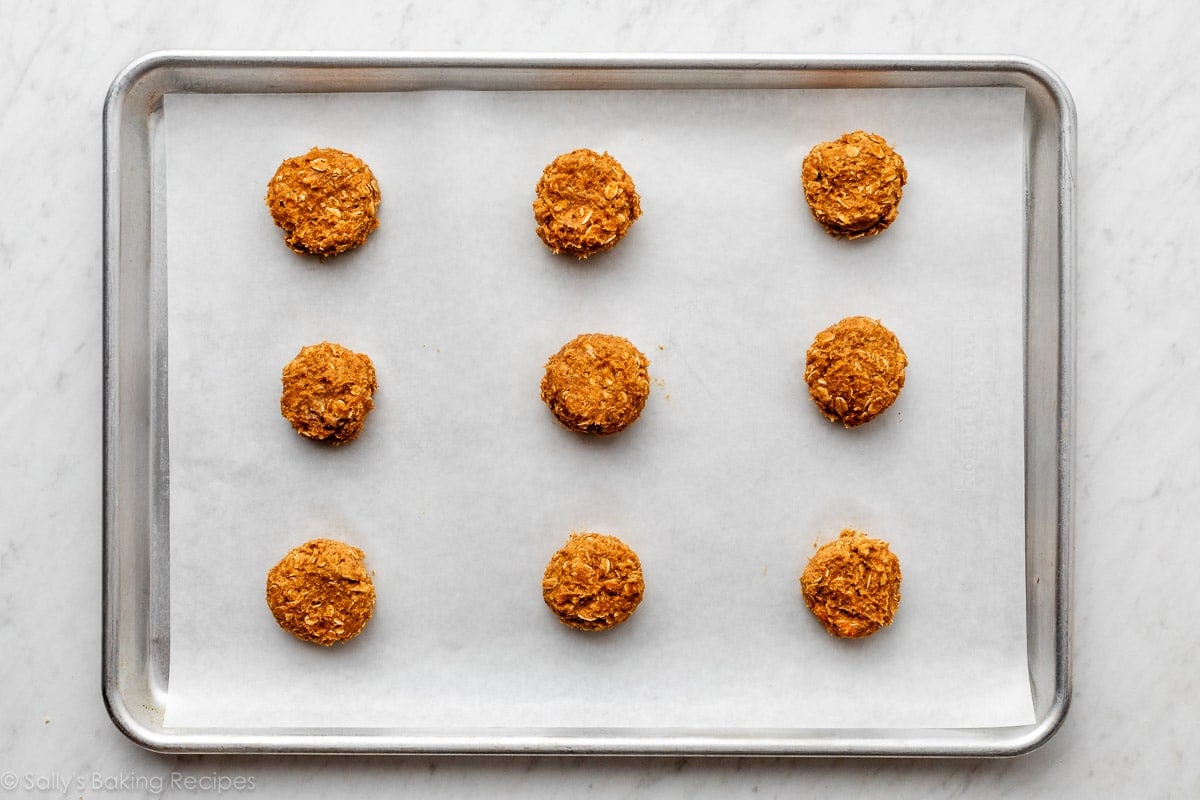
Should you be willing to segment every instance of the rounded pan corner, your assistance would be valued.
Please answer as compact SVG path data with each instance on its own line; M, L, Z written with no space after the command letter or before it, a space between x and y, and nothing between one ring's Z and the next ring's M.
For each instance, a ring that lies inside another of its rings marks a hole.
M994 754L1001 757L1018 757L1030 754L1044 746L1061 728L1065 721L1071 700L1071 689L1069 681L1056 695L1054 700L1044 717L1029 727L1024 729L1020 735L1015 737Z
M159 77L188 62L191 57L187 52L175 50L159 50L144 54L131 61L115 76L108 89L104 103L104 119L119 116L119 111L129 98L137 98L142 107L154 107L168 89L170 81Z
M1002 58L1009 68L1024 75L1030 83L1026 88L1040 90L1043 96L1058 113L1061 128L1072 131L1076 126L1076 110L1073 97L1067 85L1055 71L1042 61L1026 56L1010 55Z
M174 58L173 51L154 51L138 57L126 65L114 78L110 85L106 95L105 105L106 109L117 106L122 100L127 95L150 75L169 64Z
M140 716L114 682L106 679L102 689L103 700L109 717L116 728L132 742L148 750L163 753L172 751L171 739L143 715ZM143 712L149 712L148 708L143 707Z

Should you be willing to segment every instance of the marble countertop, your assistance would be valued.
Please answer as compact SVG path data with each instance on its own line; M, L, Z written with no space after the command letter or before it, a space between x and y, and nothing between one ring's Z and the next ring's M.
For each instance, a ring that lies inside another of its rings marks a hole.
M0 354L5 365L0 420L0 636L10 651L0 663L0 796L88 797L230 795L317 797L336 791L349 796L693 797L860 796L981 797L1195 797L1200 795L1196 667L1200 653L1200 601L1191 567L1200 560L1200 539L1191 530L1200 512L1200 416L1192 403L1200 394L1200 258L1187 241L1200 213L1200 5L1180 3L1051 4L1029 0L989 6L930 0L901 5L875 0L856 4L669 0L641 5L550 0L320 4L228 0L76 4L7 0L0 8L0 135L5 169L0 201ZM1074 697L1066 722L1050 742L1030 755L1006 760L914 760L607 758L412 758L159 756L128 742L109 721L100 696L101 346L101 107L109 83L121 68L142 53L167 48L241 49L872 53L1013 53L1037 58L1054 69L1071 89L1078 109L1078 316Z

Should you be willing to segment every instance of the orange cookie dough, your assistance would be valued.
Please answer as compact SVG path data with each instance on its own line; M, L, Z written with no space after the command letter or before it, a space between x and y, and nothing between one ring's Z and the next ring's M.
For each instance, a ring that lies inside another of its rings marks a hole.
M559 156L545 168L536 188L537 196L532 206L537 224L537 234L554 253L569 253L581 258L612 248L626 233L641 213L640 200L632 180L618 161L607 153L599 154L589 149L579 149Z
M266 586L266 602L280 627L302 640L324 646L346 641L360 634L373 614L376 594L372 579L363 563L364 551L339 541L328 539L315 539L291 550L268 574Z
M566 344L547 361L541 385L541 397L560 422L569 429L585 433L613 434L626 428L640 416L649 394L648 358L626 339L612 335L591 333L578 336Z
M802 178L805 196L814 217L831 235L853 239L877 234L891 225L897 217L899 204L907 175L903 159L891 148L883 137L860 130L842 135L839 139L817 144L803 161Z
M324 342L302 348L299 353L282 371L281 412L297 432L308 438L337 445L353 440L361 431L366 417L373 407L373 394L377 388L376 374L371 358L334 343Z
M887 409L897 398L904 384L907 358L895 335L877 320L858 316L844 319L819 333L807 352L805 376L813 401L830 421L841 422L848 428L866 423Z
M284 160L267 186L266 203L276 224L285 231L285 242L294 252L324 257L339 254L363 244L370 233L378 227L377 208L381 200L379 185L369 167L356 156L331 148L313 148L307 154Z
M832 635L845 638L859 638L867 636L891 624L900 602L901 571L898 558L890 550L887 542L871 538L860 532L848 529L842 531L839 538L820 547L810 560L800 579L802 594L807 606Z
M582 630L594 631L610 628L628 619L642 600L644 593L644 580L640 562L636 554L617 537L590 532L572 533L567 543L554 554L546 568L542 582L543 600L565 625Z

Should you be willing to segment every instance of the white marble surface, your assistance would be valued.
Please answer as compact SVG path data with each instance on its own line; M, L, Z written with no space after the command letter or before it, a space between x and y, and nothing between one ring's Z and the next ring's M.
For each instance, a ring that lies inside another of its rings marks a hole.
M58 3L0 0L0 143L4 166L0 205L0 353L4 366L0 407L0 636L7 652L0 663L0 795L62 797L153 796L160 780L163 796L215 795L218 777L255 796L463 796L579 797L644 796L1196 797L1200 794L1197 683L1200 607L1193 566L1200 558L1195 522L1200 515L1200 419L1193 400L1200 395L1200 272L1192 232L1200 215L1200 33L1200 5L1153 0L1140 3L891 3L687 2L625 3L497 0L493 2L346 3L334 22L330 4L294 2ZM109 81L122 66L144 52L163 48L881 52L896 53L1011 52L1039 58L1058 72L1074 93L1079 115L1078 436L1074 702L1064 727L1044 748L1026 757L997 761L166 757L144 752L114 730L99 698L100 651L101 105Z

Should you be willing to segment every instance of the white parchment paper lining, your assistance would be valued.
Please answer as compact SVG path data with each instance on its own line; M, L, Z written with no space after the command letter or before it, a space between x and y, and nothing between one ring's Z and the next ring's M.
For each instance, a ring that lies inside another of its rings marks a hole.
M877 91L431 92L350 95L166 97L169 310L171 649L168 726L352 726L943 727L1023 724L1033 721L1026 655L1022 409L1023 95L1018 89ZM339 147L367 160L382 186L381 226L361 249L323 263L288 251L262 200L278 162L316 145ZM264 602L265 573L289 548L322 535L363 547L378 586L377 612L362 637L332 650L304 644L278 629ZM645 213L617 249L584 262L551 255L535 236L530 205L541 168L557 154L583 146L612 152L635 178ZM643 418L618 437L584 438L558 427L538 397L544 360L575 334L591 331L623 334L650 356L654 388ZM904 157L910 174L897 223L882 235L853 243L829 238L810 218L799 183L800 162L813 144L859 128L883 133ZM819 330L847 315L880 317L899 337L911 360L903 395L884 417L853 431L825 422L808 398L802 375L805 350ZM889 540L903 563L903 599L894 626L862 642L831 639L802 605L797 579L814 547L852 526ZM646 600L628 624L596 636L561 626L540 600L544 563L573 529L615 533L640 553L647 581ZM325 339L371 355L379 375L378 403L358 441L333 449L301 440L279 414L280 370L302 347Z

